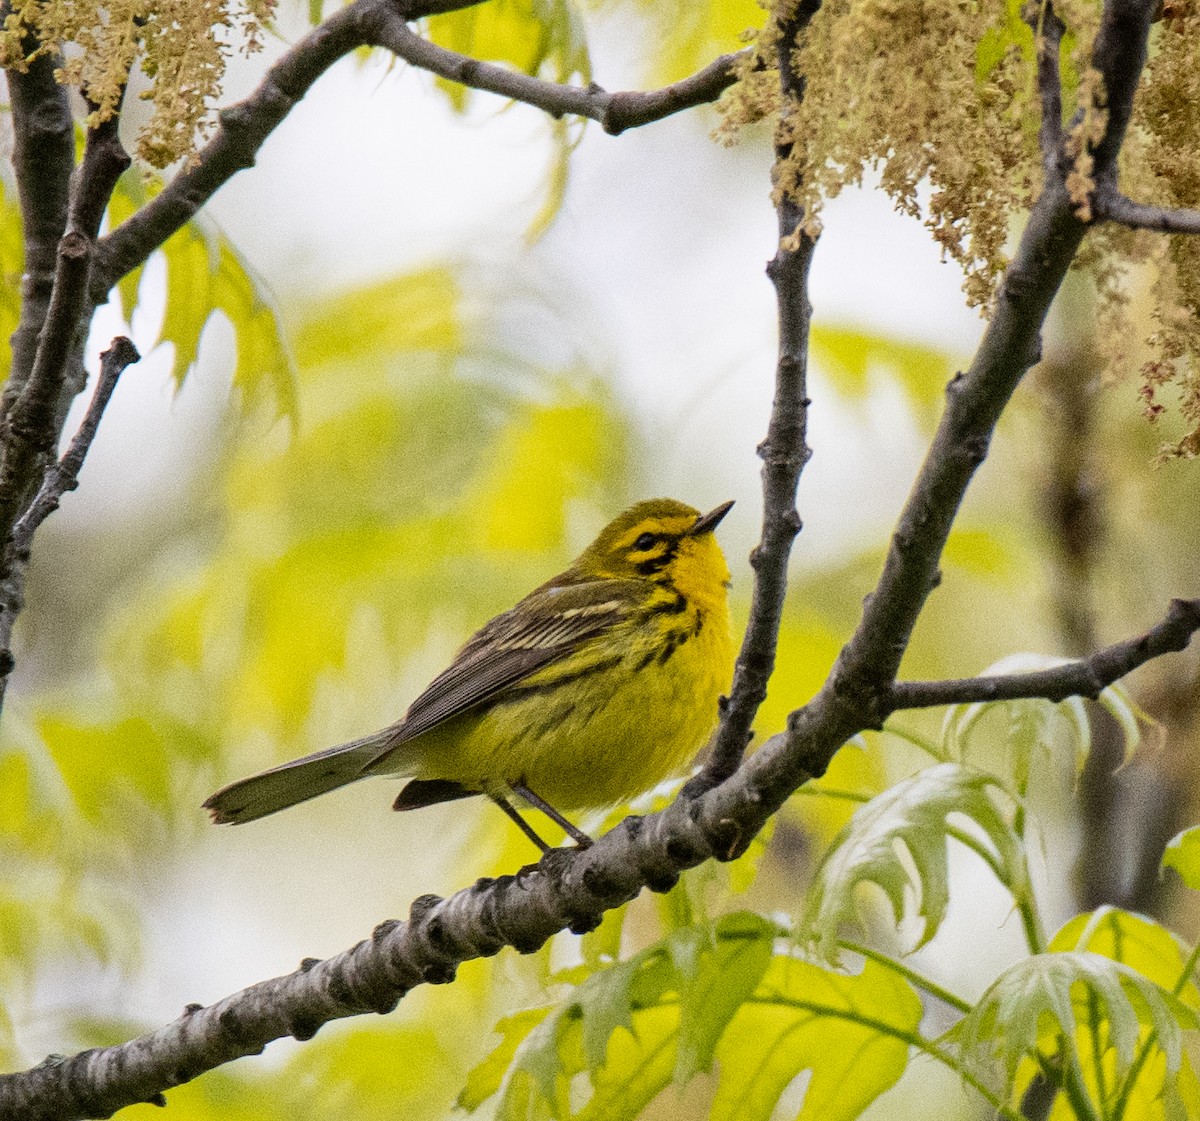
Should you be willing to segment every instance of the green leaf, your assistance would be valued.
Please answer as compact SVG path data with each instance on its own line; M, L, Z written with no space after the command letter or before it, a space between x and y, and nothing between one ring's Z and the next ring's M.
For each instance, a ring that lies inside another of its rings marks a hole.
M959 704L948 707L943 722L942 735L945 748L965 759L972 739L985 716L997 711L1007 715L1009 720L1008 742L1014 750L1015 787L1023 790L1034 750L1052 752L1060 741L1056 733L1061 728L1066 728L1074 751L1076 774L1081 774L1091 748L1091 730L1083 697L1071 697L1057 703L1040 699ZM1133 702L1123 684L1118 682L1103 689L1097 700L1115 719L1124 734L1124 762L1129 761L1141 740L1139 719L1147 719ZM981 676L1037 672L1068 664L1070 659L1031 653L1020 653L1005 657L985 669Z
M1090 951L1129 966L1168 992L1174 990L1179 982L1187 954L1187 948L1178 937L1149 917L1105 905L1093 912L1076 915L1058 931L1048 945L1048 951ZM1200 992L1191 981L1177 994L1190 1006L1200 1007Z
M583 128L566 117L552 122L553 154L546 185L546 195L525 234L526 244L534 244L545 234L561 211L569 182L570 158L583 137Z
M639 1003L651 1002L668 987L672 963L661 946L657 946L591 976L581 985L570 1006L569 1016L581 1019L580 1045L584 1062L592 1069L603 1065L610 1038L619 1027L633 1033L633 991L635 982L639 982Z
M1003 581L1016 584L1022 575L1020 544L1003 531L992 528L973 528L956 526L949 535L943 554L943 564L947 567L951 565L969 574L995 583Z
M264 286L226 238L220 236L212 240L216 262L209 291L212 307L226 314L234 330L237 350L234 383L252 402L269 389L279 414L295 420L297 413L296 376L292 359L286 347L278 319L278 314ZM177 362L176 377L182 376ZM168 298L180 299L177 292Z
M203 335L215 312L223 312L233 330L237 355L233 381L251 403L270 392L279 414L295 418L297 403L294 364L285 344L277 312L263 284L225 236L206 224L193 220L167 239L160 251L166 263L166 305L159 340L174 344L174 379L180 386L197 361ZM109 210L113 222L130 215L157 191L131 187L129 177L123 176ZM144 269L140 266L118 281L117 290L126 319L133 314Z
M967 1061L981 1068L999 1062L1011 1081L1021 1061L1039 1054L1056 1063L1063 1060L1087 1079L1113 1063L1118 1076L1129 1072L1139 1044L1155 1032L1155 1046L1165 1055L1167 1073L1173 1077L1182 1069L1182 1031L1197 1028L1197 1016L1179 999L1130 967L1094 953L1073 951L1035 955L1010 968L988 989L974 1009L951 1033ZM1082 1030L1090 1046L1079 1046Z
M459 280L450 269L435 267L395 276L324 299L300 316L294 331L294 353L300 368L311 371L335 363L363 364L378 361L381 357L421 351L455 356L465 345Z
M890 903L897 925L903 920L909 891L917 895L917 914L924 918L924 930L914 949L926 944L934 937L945 915L949 894L947 863L948 814L962 814L980 828L994 851L995 867L1003 882L1014 894L1025 891L1023 847L1012 827L990 797L989 790L1000 785L995 777L948 762L928 769L899 783L859 808L828 850L811 887L802 932L825 960L834 960L842 925L859 921L855 889L862 882L880 886Z
M500 1090L518 1049L528 1036L553 1010L551 1006L520 1011L502 1019L494 1027L503 1038L491 1053L468 1073L466 1083L457 1100L458 1107L472 1112Z
M1018 0L1006 0L1002 21L996 23L987 29L977 45L975 74L977 83L984 83L1010 50L1019 50L1026 59L1034 58L1034 32L1022 17L1022 3Z
M768 1121L784 1091L802 1071L812 1071L798 1121L850 1121L899 1079L907 1064L910 1044L914 1041L923 1011L919 997L901 976L869 960L857 976L843 975L791 957L775 956L752 1002L745 1005L727 1029L717 1050L719 1079L709 1121Z
M147 176L141 167L130 167L119 177L107 208L107 219L109 230L114 229L125 221L161 190L161 180L156 176ZM122 314L126 321L130 321L138 301L140 282L144 273L144 265L139 265L119 279L115 289Z
M15 991L19 983L33 978L46 964L62 957L86 956L105 964L115 964L127 969L132 962L134 941L130 918L131 900L90 878L84 878L48 861L32 860L9 851L5 852L6 878L0 884L0 990Z
M498 1119L541 1117L577 1121L629 1121L673 1081L679 1085L716 1064L716 1090L711 1116L716 1121L765 1121L796 1076L809 1069L812 1073L800 1118L850 1121L901 1076L922 1015L920 998L899 974L869 960L857 976L838 974L788 955L773 955L777 929L759 916L745 913L678 931L620 965L591 976L549 1017L539 1008L519 1022L504 1022L505 1041L486 1061L467 1100L473 1109L500 1084L502 1059L516 1051L497 1112ZM588 1073L591 1095L581 1101L575 1077Z
M725 1027L753 995L771 960L776 927L757 915L742 913L725 916L713 924L700 924L678 930L628 960L591 974L555 1012L530 1030L509 1075L497 1113L501 1119L539 1115L619 1121L634 1116L672 1080L684 1084L699 1071L708 1070ZM574 1077L586 1071L590 1076L591 1094L584 1106L572 1112L569 1088ZM495 1068L489 1068L480 1090L497 1084Z
M166 304L159 340L174 344L173 374L178 387L195 365L204 333L215 312L223 312L233 329L237 355L233 382L251 404L269 391L279 414L295 420L297 407L295 366L284 342L278 314L264 284L225 236L208 221L198 219L188 223L169 238L159 250L166 264ZM157 177L146 178L139 169L131 169L120 176L107 210L110 229L120 225L158 194L163 185ZM118 280L116 290L125 319L130 319L138 301L145 266L139 266Z
M755 991L771 960L774 928L758 916L744 911L718 920L715 930L716 944L696 944L695 951L688 959L686 972L678 959L675 964L683 982L674 1077L677 1083L685 1085L697 1072L710 1070L716 1047L727 1025Z
M37 727L78 810L87 821L99 827L126 831L129 826L130 797L163 813L170 805L169 766L171 755L155 727L144 718L131 717L104 724L78 723L59 715L45 715L38 720Z
M645 40L654 44L648 59L650 70L646 80L648 84L661 85L678 81L705 67L718 55L736 50L744 45L746 32L763 27L765 9L755 0L639 0L639 6L653 24Z
M1200 826L1193 826L1178 833L1167 844L1161 863L1164 868L1173 868L1181 878L1186 886L1195 890L1200 890Z
M389 1026L345 1031L316 1045L299 1049L284 1071L280 1117L308 1116L323 1118L389 1118L442 1116L446 1112L459 1074L454 1035L432 1025Z

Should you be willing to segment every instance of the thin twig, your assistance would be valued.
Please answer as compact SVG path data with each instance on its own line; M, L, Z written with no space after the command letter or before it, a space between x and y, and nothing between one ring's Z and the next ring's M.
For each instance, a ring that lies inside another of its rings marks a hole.
M778 636L787 589L788 563L792 545L802 525L795 501L800 475L812 451L807 447L807 360L812 309L808 294L808 276L816 241L802 230L804 211L788 194L777 203L779 244L766 270L776 290L779 336L774 399L766 438L756 450L762 460L763 516L760 542L751 555L754 581L750 614L736 666L732 687L706 768L685 789L690 797L725 781L739 766L774 668ZM791 63L796 41L820 7L820 0L805 0L779 30L777 54L782 102L787 108L777 127L776 168L790 160L793 150L786 119L803 98L804 82Z
M193 164L175 176L163 190L100 241L92 287L92 301L99 305L119 280L144 262L168 238L192 219L214 194L238 172L252 166L263 143L323 73L337 61L367 43L366 20L377 9L394 10L385 0L357 0L330 16L287 51L271 66L250 97L218 113L218 126L212 139L198 152Z
M38 493L14 528L12 536L12 549L18 556L27 555L35 532L50 514L58 508L63 495L77 487L79 472L98 429L99 423L123 371L142 357L131 340L124 336L118 336L101 356L100 374L94 394L84 418L64 456L47 470Z
M100 223L117 180L131 162L118 137L118 118L114 116L89 130L82 164L75 173L67 229L59 243L54 286L35 357L27 382L11 407L4 426L2 454L0 458L0 541L10 542L13 527L32 491L37 487L46 457L53 454L59 434L56 422L66 368L76 347L83 324L91 260Z
M191 219L227 181L241 170L251 167L262 144L326 70L344 56L363 46L379 46L414 64L455 81L540 106L553 115L576 114L600 121L609 132L618 132L715 99L734 80L738 55L722 56L698 74L659 91L609 94L598 87L579 87L543 81L447 51L413 33L407 22L429 14L472 6L480 0L356 0L312 30L274 63L250 97L218 114L218 128L190 168L179 174L152 200L101 241L91 296L98 305L121 278L144 262L167 238Z
M1184 650L1200 626L1200 599L1186 600L1174 599L1163 620L1144 634L1106 647L1089 656L1040 671L979 677L955 680L897 682L891 687L889 699L885 703L890 711L964 703L1040 698L1058 702L1074 695L1096 699L1103 690L1145 663L1166 653Z
M1057 178L1060 174L1060 162L1063 156L1062 95L1059 61L1065 27L1055 11L1051 0L1046 0L1043 6L1030 5L1028 19L1035 34L1037 46L1037 82L1041 105L1041 118L1038 137L1047 176Z
M595 84L580 86L552 82L465 56L442 47L413 32L402 19L396 18L379 23L373 42L419 68L468 87L497 94L541 109L556 118L571 114L597 121L610 135L656 121L677 112L713 101L736 80L737 63L750 54L749 50L722 56L693 76L657 91L609 93Z

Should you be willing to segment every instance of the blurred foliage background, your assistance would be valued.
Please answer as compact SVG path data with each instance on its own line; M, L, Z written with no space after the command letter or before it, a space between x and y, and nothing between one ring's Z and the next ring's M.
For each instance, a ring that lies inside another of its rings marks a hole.
M93 334L97 351L126 319L148 360L127 374L79 491L39 537L0 751L0 1059L9 1066L124 1037L313 956L342 950L425 890L443 894L530 857L503 816L469 801L395 819L385 788L357 787L242 830L209 830L198 803L222 781L391 723L473 629L565 564L619 508L664 492L704 508L730 496L740 503L727 537L738 623L745 618L758 501L753 444L765 430L773 365L772 296L760 266L774 250L765 133L728 152L710 143L711 111L615 142L366 60L343 66L312 93L310 129L360 111L338 91L433 121L460 153L435 152L469 188L440 212L394 203L369 160L341 168L340 198L289 173L313 159L302 121L288 121L260 164L124 286ZM1088 285L1071 280L1040 366L1017 398L947 552L943 585L930 602L905 667L906 677L966 676L1015 651L1073 655L1140 630L1200 583L1195 463L1151 466L1158 439L1138 414L1133 386L1102 381ZM775 679L757 729L765 737L819 686L880 568L889 523L937 416L943 385L967 356L977 325L957 300L958 274L865 187L830 204L814 282L814 463L800 489L804 518ZM632 954L667 932L737 907L800 912L814 860L857 803L807 794L794 798L766 842L728 872L701 868L665 899L641 898L582 942L565 934L536 956L469 963L453 987L417 990L391 1018L330 1026L315 1041L213 1073L168 1094L176 1118L445 1117L491 1047L498 1019L544 1003L572 965ZM1046 797L1045 892L1060 920L1104 899L1166 915L1177 903L1153 873L1162 839L1195 815L1197 698L1194 656L1147 667L1130 691L1156 724L1136 758L1110 781L1122 747L1100 711L1093 714L1096 747L1075 798L1068 780ZM430 24L445 45L561 79L598 77L609 87L659 85L700 68L763 18L751 0L625 4L583 14L557 0L498 0ZM944 934L920 955L926 969L976 993L992 965L1022 952L1007 906L962 867ZM872 736L840 753L823 785L850 794L876 791L913 764L904 738L935 735L939 713L903 717L899 735ZM955 1078L924 1073L884 1095L873 1116L972 1116ZM7 182L0 219L3 339L16 321L20 223ZM653 1100L647 1117L687 1117L707 1108L713 1085L704 1075ZM267 56L300 33L319 4L282 9ZM131 172L112 206L117 221L155 185ZM230 89L248 88L262 62L240 62ZM424 151L403 169L414 180L430 167ZM845 228L872 230L870 242L843 241ZM643 213L630 202L669 186Z

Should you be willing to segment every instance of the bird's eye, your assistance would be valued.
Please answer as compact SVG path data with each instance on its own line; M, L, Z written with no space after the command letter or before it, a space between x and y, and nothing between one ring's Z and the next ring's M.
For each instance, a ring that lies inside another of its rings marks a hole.
M652 533L647 532L640 535L633 544L636 551L646 551L652 548L658 538Z

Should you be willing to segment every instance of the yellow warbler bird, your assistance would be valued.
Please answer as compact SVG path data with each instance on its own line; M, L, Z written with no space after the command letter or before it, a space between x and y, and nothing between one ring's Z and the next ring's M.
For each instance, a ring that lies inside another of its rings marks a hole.
M733 503L725 503L706 515L674 499L640 501L611 522L570 567L481 628L395 724L368 736L282 765L224 787L203 803L217 823L248 822L366 777L382 775L410 779L394 802L400 811L479 794L488 795L543 852L549 848L513 806L512 796L548 815L582 846L591 840L559 812L614 805L648 789L690 761L716 724L718 698L732 680L732 646L727 605L729 570L713 532Z

